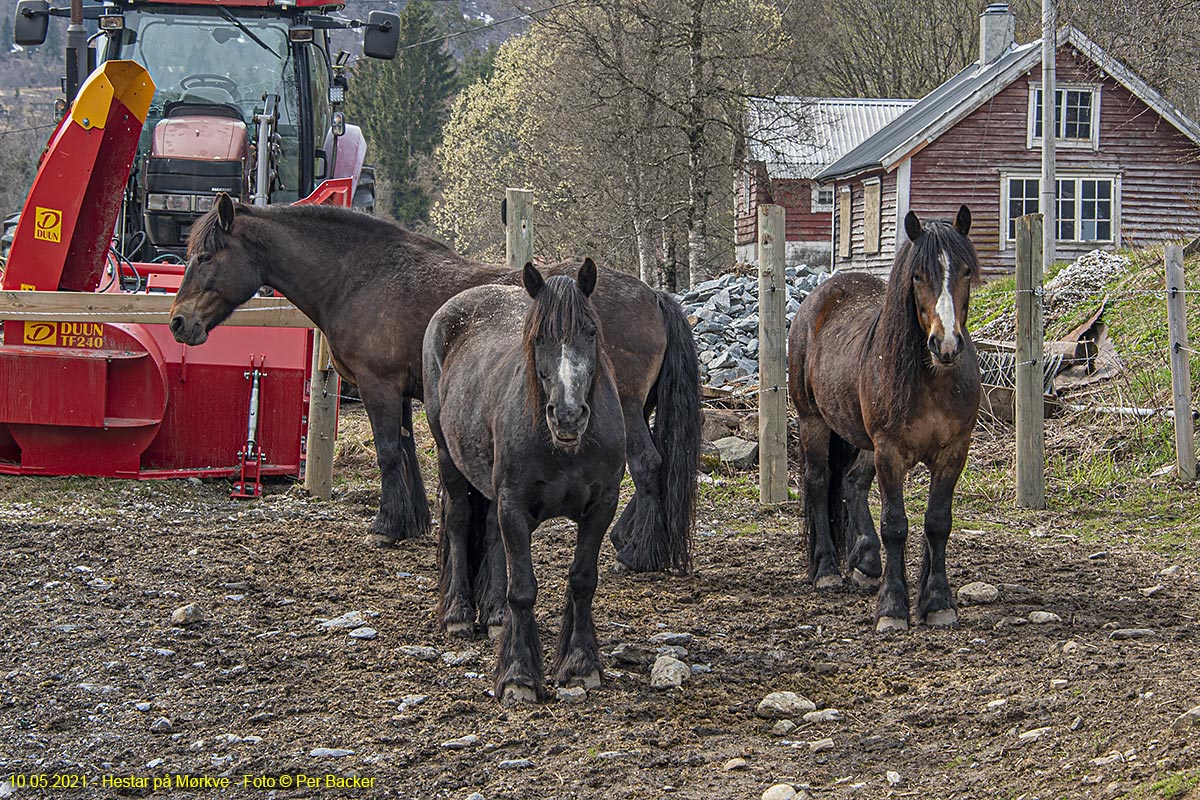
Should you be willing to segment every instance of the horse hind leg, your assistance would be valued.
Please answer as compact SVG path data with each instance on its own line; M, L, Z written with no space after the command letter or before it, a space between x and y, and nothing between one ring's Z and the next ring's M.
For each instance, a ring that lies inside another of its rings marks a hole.
M871 451L856 451L856 455L849 465L843 477L846 533L846 571L852 582L863 589L874 590L878 588L883 571L880 550L880 540L869 509L869 491L875 475L874 456Z
M799 429L804 468L804 489L806 525L808 532L808 578L819 591L841 586L842 578L838 565L837 551L834 545L831 522L830 489L832 480L830 454L832 433L820 416L801 416Z
M364 381L359 388L371 422L380 471L381 489L380 508L368 531L367 543L378 546L385 546L426 533L431 527L430 513L418 462L412 430L411 401L400 397L397 388Z
M477 494L479 506L477 510L484 522L483 536L478 553L479 561L475 575L475 595L479 611L480 624L484 627L490 639L496 639L501 635L506 613L507 573L506 558L498 521L496 504Z
M442 519L438 541L439 575L439 601L437 615L439 625L452 635L471 635L474 626L476 611L472 587L475 570L472 555L472 543L478 523L472 512L470 495L473 490L443 450L439 455Z
M570 570L556 654L552 669L556 682L562 685L579 682L587 689L599 688L602 672L595 632L593 613L593 601L598 579L598 556L604 533L614 515L618 494L615 490L579 523L574 559Z
M654 445L646 418L641 410L626 409L625 417L627 466L635 487L634 493L610 533L610 538L615 548L618 567L633 572L651 572L666 569L670 561L667 543L667 533L661 500L661 481L662 459Z

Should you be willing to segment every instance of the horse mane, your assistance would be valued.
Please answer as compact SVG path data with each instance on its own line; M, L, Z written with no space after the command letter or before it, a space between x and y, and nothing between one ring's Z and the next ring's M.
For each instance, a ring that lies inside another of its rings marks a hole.
M602 328L596 310L590 299L579 290L576 279L566 276L558 275L547 278L540 292L532 299L524 320L522 343L526 369L527 399L535 415L543 404L542 391L536 368L535 357L536 345L539 338L547 338L565 343L584 330L589 321L596 330L597 365L589 391L589 397L601 372L611 373L611 369L606 352Z
M371 236L398 237L408 245L437 255L459 256L445 243L410 230L394 222L340 206L300 204L270 206L263 209L241 203L235 203L236 216L260 215L281 222L294 222L306 227L314 225L357 229ZM194 223L188 238L187 251L189 255L196 251L212 253L227 247L232 237L219 223L215 206Z
M868 356L881 356L865 367L876 371L876 389L875 418L887 427L903 425L916 403L917 392L926 370L927 347L925 331L921 328L916 311L912 280L917 273L926 281L935 281L937 260L942 252L948 253L952 264L964 264L972 281L979 272L974 246L946 220L930 220L924 224L921 234L915 242L905 242L897 252L887 285L883 304L868 333Z

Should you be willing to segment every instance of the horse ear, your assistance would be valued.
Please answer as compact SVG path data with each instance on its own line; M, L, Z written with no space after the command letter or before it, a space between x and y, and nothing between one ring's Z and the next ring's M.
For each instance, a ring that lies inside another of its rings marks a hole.
M221 192L216 196L215 203L220 227L227 232L231 231L234 222L235 210L233 202L229 195L225 192Z
M577 281L580 290L585 297L590 296L595 288L597 280L597 268L593 260L590 257L585 259L578 272Z
M527 262L524 267L522 277L523 284L527 292L532 298L536 298L542 289L545 283L543 278L539 271L535 268L532 262Z
M915 211L909 210L905 217L905 231L910 241L915 242L922 232L922 227L919 219Z
M971 214L967 205L961 205L955 220L955 227L958 232L964 236L968 235L971 225Z

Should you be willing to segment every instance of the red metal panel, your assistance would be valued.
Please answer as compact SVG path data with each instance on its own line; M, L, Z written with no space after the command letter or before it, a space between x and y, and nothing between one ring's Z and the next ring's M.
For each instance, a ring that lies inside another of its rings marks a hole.
M0 419L10 423L102 427L104 418L103 388L106 380L107 362L100 352L80 349L10 346L0 349L0 385L7 387L26 387L24 391L6 391L0 395Z

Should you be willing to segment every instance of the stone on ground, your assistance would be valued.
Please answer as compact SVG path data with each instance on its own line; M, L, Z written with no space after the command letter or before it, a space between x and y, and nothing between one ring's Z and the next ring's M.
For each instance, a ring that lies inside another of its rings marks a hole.
M204 615L200 608L195 604L188 604L175 609L172 613L171 618L172 623L178 626L188 626L198 624L204 620Z
M651 671L651 687L657 689L668 689L680 687L683 682L689 678L691 673L689 667L681 661L669 655L662 655L656 660Z
M768 719L781 719L803 715L808 712L816 710L816 705L810 700L793 692L784 691L770 693L760 701L755 710L755 714L761 718Z
M993 585L983 582L976 581L960 587L958 594L958 599L960 603L975 605L984 605L996 602L1000 595L999 589Z
M797 795L796 791L791 785L780 783L772 786L763 792L761 796L761 800L794 800Z

